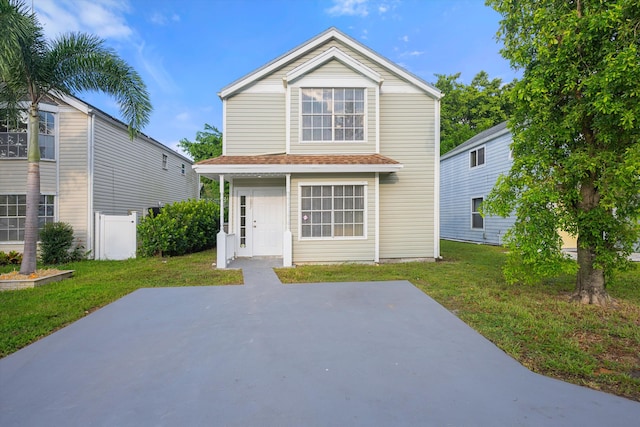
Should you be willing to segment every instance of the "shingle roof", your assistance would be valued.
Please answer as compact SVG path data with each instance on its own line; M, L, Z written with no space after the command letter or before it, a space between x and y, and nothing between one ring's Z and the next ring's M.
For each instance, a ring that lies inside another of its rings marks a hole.
M379 154L362 154L340 155L307 155L285 154L272 154L268 155L251 155L229 156L222 156L198 162L197 165L392 165L399 164L399 162Z
M493 135L501 133L507 129L507 123L506 121L499 124L481 132L469 139L452 150L442 155L440 159L442 160L453 156L458 153L462 152L482 141L487 139Z

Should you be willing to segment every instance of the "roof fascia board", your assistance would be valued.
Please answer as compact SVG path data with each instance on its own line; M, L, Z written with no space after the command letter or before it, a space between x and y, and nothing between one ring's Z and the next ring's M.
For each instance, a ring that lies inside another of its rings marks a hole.
M346 45L366 57L388 69L392 72L400 76L424 91L429 95L436 99L440 99L443 95L439 90L418 78L407 71L334 28L333 27L300 46L292 50L264 66L240 79L224 88L218 94L222 100L236 93L248 85L263 77L330 40L335 39Z
M291 82L334 59L337 60L353 70L375 82L378 84L382 83L383 79L381 75L363 64L355 60L339 49L335 46L292 70L288 73L285 78L287 82Z
M370 165L372 164L350 165L328 165L316 164L308 165L295 164L261 165L251 164L229 165L199 165L197 164L192 167L197 173L202 174L268 174L278 173L282 174L289 173L347 173L378 172L387 173L396 172L403 168L403 164Z
M484 144L490 141L506 134L510 133L510 129L506 128L486 136L476 141L471 144L466 145L464 143L450 151L441 156L439 160L444 160L448 158L452 157L462 152L464 152L470 149Z

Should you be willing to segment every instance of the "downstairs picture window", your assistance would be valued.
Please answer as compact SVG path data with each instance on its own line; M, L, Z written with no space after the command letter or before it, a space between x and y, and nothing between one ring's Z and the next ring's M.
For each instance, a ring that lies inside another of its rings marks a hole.
M20 242L24 241L26 210L26 195L0 195L0 241L5 242ZM39 222L39 227L42 228L45 223L54 222L54 202L55 196L51 195L41 195L40 199L38 216Z
M305 185L301 187L300 208L301 238L356 238L365 236L365 185Z

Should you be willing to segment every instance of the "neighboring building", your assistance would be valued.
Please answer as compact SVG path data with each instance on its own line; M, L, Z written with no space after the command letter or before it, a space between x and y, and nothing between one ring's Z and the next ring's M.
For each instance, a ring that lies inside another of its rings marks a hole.
M499 175L508 173L513 163L510 147L513 137L504 122L478 134L440 157L441 176L440 187L440 238L491 244L502 244L505 232L515 223L515 216L506 217L492 216L482 217L479 211L480 206L495 185ZM576 248L576 239L566 233L561 233L564 243L563 248Z
M439 101L441 94L437 89L337 30L333 27L222 89L219 95L223 102L223 156L200 162L193 166L198 173L216 179L230 182L229 235L221 231L218 242L218 266L224 268L232 257L281 256L286 267L295 263L376 262L414 260L432 260L439 257L439 161Z
M181 200L198 197L199 183L191 161L146 135L139 134L132 142L125 124L74 97L55 98L51 96L40 104L41 191L40 224L59 221L72 224L77 243L94 252L94 213L125 215L134 211L143 216L149 208ZM23 250L27 161L26 156L26 123L9 123L5 120L0 123L0 251Z

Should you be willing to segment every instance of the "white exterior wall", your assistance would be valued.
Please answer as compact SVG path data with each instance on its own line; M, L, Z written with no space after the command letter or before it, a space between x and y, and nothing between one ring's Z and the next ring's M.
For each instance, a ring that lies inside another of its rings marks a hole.
M504 218L493 216L484 217L484 230L471 229L471 199L481 197L485 199L495 184L499 175L508 173L511 167L512 161L509 156L509 146L512 142L511 134L507 132L483 143L479 143L468 147L463 151L441 161L440 204L440 238L494 244L501 244L505 233L514 223L515 217ZM470 152L480 147L485 147L485 164L474 168L470 167Z
M94 165L93 188L94 210L107 214L124 215L132 210L145 215L148 209L182 200L198 197L198 179L191 167L191 163L163 145L154 142L141 135L131 141L124 126L101 116L96 116L94 134ZM167 169L163 169L162 154L168 155ZM181 172L181 164L185 164L185 176Z

